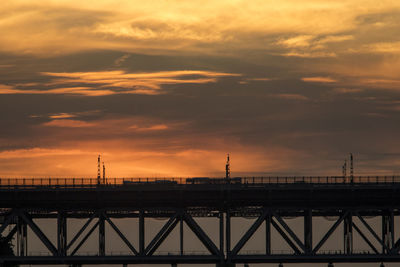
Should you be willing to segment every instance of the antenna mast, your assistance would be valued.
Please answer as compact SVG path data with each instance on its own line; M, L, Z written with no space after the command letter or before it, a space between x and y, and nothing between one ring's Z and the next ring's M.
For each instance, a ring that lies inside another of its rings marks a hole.
M347 159L345 159L342 169L343 179L344 182L346 182L347 174Z
M102 156L98 155L98 164L97 168L98 166L97 171L97 183L99 186L101 181L100 178L101 180L100 171L100 167L101 157Z
M104 162L102 162L103 166L103 184L106 184L106 179L105 170L105 166Z
M354 154L350 153L350 175L351 183L355 182L354 181L354 175L353 160L353 155Z
M229 152L227 155L226 170L226 179L230 179L230 161Z

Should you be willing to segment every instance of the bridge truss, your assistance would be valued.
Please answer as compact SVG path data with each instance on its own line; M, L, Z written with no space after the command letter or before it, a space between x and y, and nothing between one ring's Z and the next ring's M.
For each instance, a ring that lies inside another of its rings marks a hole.
M231 266L241 263L285 263L386 262L400 262L400 240L395 233L399 233L399 183L386 184L350 185L307 184L278 186L264 185L255 186L233 185L185 186L181 185L137 187L124 188L118 187L105 187L85 189L8 189L0 193L1 219L0 233L7 242L14 239L16 256L0 256L0 263L33 264L171 264L193 263L216 264L220 266ZM115 255L106 248L110 245L105 225L118 236L128 249L125 254ZM206 249L203 253L194 253L185 250L184 227L188 228ZM175 229L179 234L178 243L179 251L159 252L160 247ZM162 218L166 221L154 236L146 236L146 229L155 218ZM240 225L244 233L234 240L238 226L233 229L232 218L252 218L249 226ZM36 255L29 247L31 234L47 249L46 254ZM98 239L96 253L90 255L81 253L89 238L94 236ZM136 221L130 225L137 227L137 241L132 239L132 227L128 229L119 227L116 222L122 218ZM263 235L257 251L248 251L244 249L254 235ZM213 220L218 229L214 229L218 236L210 235L210 227L199 224L198 217ZM85 222L81 227L68 235L68 220L79 219ZM275 250L278 235L289 250ZM324 249L332 238L337 247ZM322 230L320 220L326 220L327 229ZM57 231L49 235L49 225ZM46 224L38 223L43 218L48 219ZM55 236L55 242L50 240Z

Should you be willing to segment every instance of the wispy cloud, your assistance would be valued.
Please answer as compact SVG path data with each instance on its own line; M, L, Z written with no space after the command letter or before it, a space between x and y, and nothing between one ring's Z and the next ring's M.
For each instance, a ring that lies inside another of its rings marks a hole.
M227 77L240 76L240 74L219 72L192 70L183 70L181 71L169 71L138 73L127 73L123 71L111 71L58 73L52 72L43 72L42 75L53 77L52 81L44 84L40 87L56 87L58 88L40 90L32 89L21 89L8 85L0 85L0 94L64 94L88 96L102 96L118 94L142 94L153 95L162 93L162 85L179 84L197 84L214 83L223 77ZM84 84L85 86L78 86Z
M304 77L300 79L305 82L322 83L335 83L338 81L330 77L326 77L316 76L314 77Z
M58 119L73 118L77 116L77 115L69 113L60 113L56 114L53 114L49 115L49 118L54 119Z
M281 38L275 43L279 46L284 48L290 51L284 51L281 55L288 57L315 58L320 58L337 57L337 52L342 51L336 47L331 47L331 43L336 43L354 40L354 36L350 35L321 35L323 36L315 35L298 35L293 37L285 38Z
M114 61L114 65L118 67L131 56L130 54L126 54L118 58Z
M141 132L150 131L154 131L167 130L169 127L165 124L155 124L157 125L153 125L145 127L141 126L135 125L130 126L129 129L133 129L137 131L143 131Z
M399 90L400 86L400 80L393 79L377 78L363 78L357 81L364 86L377 88L388 89Z
M309 98L303 95L299 94L276 94L278 95L273 95L273 97L284 99L291 100L297 100L304 101L309 100Z
M244 78L238 82L241 84L246 84L250 82L267 82L272 80L271 78L263 77L257 77L253 78Z
M311 42L314 37L313 35L301 35L293 37L292 37L285 39L281 39L276 43L279 45L281 45L288 48L299 47L305 47L310 46Z
M358 88L335 88L334 87L333 92L340 94L350 94L359 93L364 91L364 89Z
M63 115L48 116L52 120L42 123L41 126L49 127L64 128L91 128L95 131L102 132L117 131L121 133L144 132L151 132L168 130L172 129L176 129L179 125L172 123L162 123L157 121L153 121L149 118L146 120L137 117L121 118L114 118L92 119L88 121L81 118L75 118L78 116L69 116L70 114L65 114L65 116Z
M29 90L13 88L12 86L9 86L5 87L0 87L0 94L57 94L68 95L68 94L72 95L95 96L102 96L115 94L116 93L111 90L98 90L88 87L71 87L61 88L42 90Z
M43 126L63 127L71 128L94 127L96 124L84 121L79 120L63 119L57 119L50 121L43 124Z

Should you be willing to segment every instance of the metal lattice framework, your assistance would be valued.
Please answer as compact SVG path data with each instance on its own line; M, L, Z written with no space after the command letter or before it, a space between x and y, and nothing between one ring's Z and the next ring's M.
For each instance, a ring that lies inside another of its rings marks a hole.
M400 184L393 182L388 183L354 184L287 184L283 185L257 184L223 184L195 185L179 184L163 185L106 186L91 188L9 188L0 190L0 215L3 219L0 228L0 232L7 241L14 239L16 243L16 256L0 256L0 263L41 264L80 264L119 263L123 264L146 263L174 264L185 263L211 263L223 266L229 266L239 263L329 262L400 262L400 239L396 239L395 218L400 217ZM105 229L107 224L130 250L124 255L114 255L106 252L107 238ZM184 250L184 224L191 230L207 251L203 254L193 253ZM232 242L232 218L253 218L252 223L236 242ZM179 250L164 254L157 251L174 229L179 229ZM127 231L132 231L117 226L116 221L120 218L129 218L137 220L138 244L128 238ZM47 255L34 255L30 252L28 244L29 232L36 236L47 250ZM218 222L218 238L208 235L209 230L200 226L196 217L207 217ZM153 218L163 218L168 219L154 237L150 238L145 235L145 228L149 226ZM263 251L247 252L243 250L255 234L259 235L262 226L265 237L259 247ZM46 217L51 224L56 224L56 242L54 244L37 221ZM93 235L98 237L98 251L93 255L83 255L79 253ZM344 229L341 235L342 241L334 251L322 250L327 243L340 228ZM331 218L333 224L320 236L316 235L320 226L314 222L318 218ZM69 219L80 219L86 222L68 238L67 227ZM286 251L274 251L276 241L273 237L273 231L282 238L290 250ZM288 217L303 221L301 225L292 226L288 221ZM354 242L356 235L368 249L358 250L359 242ZM367 219L372 216L381 218L379 224Z

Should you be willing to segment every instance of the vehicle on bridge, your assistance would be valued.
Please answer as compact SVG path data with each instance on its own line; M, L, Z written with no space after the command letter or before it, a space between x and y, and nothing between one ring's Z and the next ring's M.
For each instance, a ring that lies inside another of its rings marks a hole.
M123 183L121 183L125 186L143 185L150 185L148 184L155 185L173 185L178 184L178 182L174 180L140 180L136 181L128 180L123 180Z
M186 179L186 183L189 184L225 184L229 183L234 184L241 184L242 182L242 178L240 177L235 177L227 179L225 178L219 178L201 177L192 177L194 178L190 178Z

